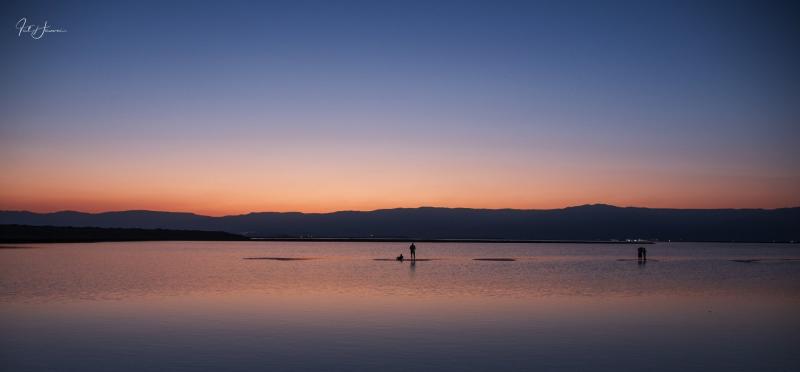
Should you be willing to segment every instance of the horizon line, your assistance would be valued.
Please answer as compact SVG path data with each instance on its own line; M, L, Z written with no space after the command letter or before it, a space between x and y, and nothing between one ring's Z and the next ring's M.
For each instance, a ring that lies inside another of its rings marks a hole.
M30 213L43 215L47 214L66 213L77 213L95 215L111 213L140 212L164 213L179 214L189 214L204 217L211 217L215 218L244 216L254 214L272 213L277 214L298 214L315 215L355 212L353 213L366 213L392 210L415 209L451 209L493 211L553 211L584 207L609 207L623 209L679 210L683 210L687 211L692 210L700 211L723 210L776 210L800 208L800 205L770 208L755 208L751 207L747 208L728 207L716 208L683 208L661 207L625 206L603 203L571 205L558 208L487 208L432 206L402 207L381 208L366 210L345 209L339 210L320 212L286 211L253 211L235 214L224 214L220 215L202 214L196 212L184 211L155 210L151 209L134 209L99 211L93 212L89 211L69 210L71 209L41 212L29 210L10 210L2 209L0 212L13 212Z

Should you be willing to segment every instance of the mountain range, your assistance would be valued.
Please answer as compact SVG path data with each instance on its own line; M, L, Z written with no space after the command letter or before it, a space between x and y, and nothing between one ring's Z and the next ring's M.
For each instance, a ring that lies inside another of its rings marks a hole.
M0 211L0 224L48 226L166 229L221 231L253 237L280 238L314 237L321 238L389 238L434 239L585 240L609 240L642 239L665 241L800 241L800 207L773 209L664 209L628 207L595 204L548 210L440 208L432 207L386 209L370 211L343 211L327 213L265 212L215 217L186 213L132 210L115 212L91 213L68 211L49 213L38 213L23 211Z

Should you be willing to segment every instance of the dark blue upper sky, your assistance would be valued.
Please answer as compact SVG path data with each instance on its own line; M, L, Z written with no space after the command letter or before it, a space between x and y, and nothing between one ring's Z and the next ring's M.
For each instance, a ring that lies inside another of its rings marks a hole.
M126 204L111 192L98 207L173 206L149 197L178 184L205 184L202 195L276 182L285 186L331 179L299 175L282 167L304 168L313 174L337 166L358 183L333 182L331 194L317 195L323 201L350 194L339 205L273 201L304 198L271 190L258 207L313 210L425 204L509 207L537 207L596 201L663 206L776 206L798 203L800 102L799 10L791 2L613 1L478 2L464 1L290 1L238 2L234 1L50 2L5 2L2 9L2 74L0 138L4 167L2 207L58 208L81 208L69 198L46 199L35 195L73 192L90 194L92 184L126 192L127 175L152 176L158 167L213 171L238 182L213 187L190 171L167 184L151 184L147 193ZM30 22L68 30L35 40L13 29L22 16ZM71 187L33 190L18 180L49 172ZM383 188L394 179L425 179L385 195L361 190ZM253 171L271 171L275 179L253 179L243 175ZM475 188L451 197L446 190L477 182ZM234 203L214 210L233 211L247 207ZM58 171L67 168L75 178L65 182ZM585 177L586 188L564 189ZM485 199L491 193L509 195L504 199ZM174 206L192 208L189 200Z

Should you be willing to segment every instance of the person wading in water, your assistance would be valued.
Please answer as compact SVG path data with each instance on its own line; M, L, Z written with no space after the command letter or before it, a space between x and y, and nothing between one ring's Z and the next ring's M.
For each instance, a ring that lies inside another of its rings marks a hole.
M412 242L409 248L410 250L410 257L413 261L414 260L416 259L415 250L416 252L416 247L414 243Z

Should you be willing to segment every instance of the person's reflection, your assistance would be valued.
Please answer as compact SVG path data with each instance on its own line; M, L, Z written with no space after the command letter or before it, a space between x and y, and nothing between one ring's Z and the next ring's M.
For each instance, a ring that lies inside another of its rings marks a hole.
M409 277L413 279L415 275L415 270L416 262L417 261L413 260L410 262L409 271Z

